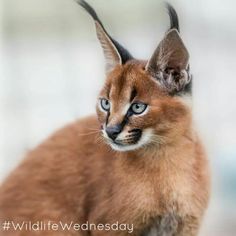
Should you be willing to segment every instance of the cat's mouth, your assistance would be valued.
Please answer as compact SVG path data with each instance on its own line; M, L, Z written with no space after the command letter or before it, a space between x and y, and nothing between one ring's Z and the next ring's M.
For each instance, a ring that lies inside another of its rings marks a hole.
M142 130L138 129L135 129L129 132L121 132L121 134L117 136L118 137L114 140L110 139L106 134L104 136L107 141L107 142L111 147L113 149L117 151L129 151L137 149L141 147L150 142L151 138L151 129Z
M118 138L113 141L113 142L118 145L124 146L127 145L132 145L137 143L140 139L142 135L142 130L138 129L135 129L131 131L128 131L128 134L122 136L122 134L117 137Z

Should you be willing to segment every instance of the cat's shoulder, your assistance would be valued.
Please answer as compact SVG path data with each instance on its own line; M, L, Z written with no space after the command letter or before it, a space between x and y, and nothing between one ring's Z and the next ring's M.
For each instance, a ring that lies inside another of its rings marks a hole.
M74 145L78 147L79 146L83 146L87 144L96 143L96 140L99 139L101 132L100 126L96 116L95 115L92 115L85 117L77 120L68 124L55 132L39 146L49 145L64 146L70 146L71 149Z

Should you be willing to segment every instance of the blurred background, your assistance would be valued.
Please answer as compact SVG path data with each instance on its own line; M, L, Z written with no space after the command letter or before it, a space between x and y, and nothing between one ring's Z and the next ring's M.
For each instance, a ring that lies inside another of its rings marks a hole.
M72 0L0 0L0 131L0 182L17 165L27 151L33 148L54 131L67 123L86 115L94 112L96 97L104 81L104 61L102 51L96 37L94 25L90 17ZM212 180L213 184L211 202L200 235L207 236L231 236L236 235L236 107L236 78L235 74L236 62L236 2L232 0L202 0L194 1L175 0L171 1L179 14L182 36L190 52L192 72L194 76L194 104L195 122L204 141L208 152L212 171ZM132 53L137 58L148 59L169 26L168 16L162 2L157 0L138 0L134 1L120 0L88 0L96 9L108 31Z

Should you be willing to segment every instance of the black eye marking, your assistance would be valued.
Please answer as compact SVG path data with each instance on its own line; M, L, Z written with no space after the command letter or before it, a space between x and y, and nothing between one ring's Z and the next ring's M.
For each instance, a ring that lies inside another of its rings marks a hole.
M106 126L108 123L109 118L110 114L110 111L107 112L106 121Z
M123 120L120 125L121 125L123 131L124 126L128 123L128 118L126 114Z
M134 88L133 88L130 99L130 102L132 102L137 95L137 90Z
M124 117L123 122L122 120L121 125L123 130L123 127L129 123L129 117L131 117L133 115L138 115L144 112L146 109L148 105L147 105L143 103L133 103L129 109ZM142 106L142 111L141 109L138 114L138 112L133 111L132 107L135 105L137 105L137 104Z

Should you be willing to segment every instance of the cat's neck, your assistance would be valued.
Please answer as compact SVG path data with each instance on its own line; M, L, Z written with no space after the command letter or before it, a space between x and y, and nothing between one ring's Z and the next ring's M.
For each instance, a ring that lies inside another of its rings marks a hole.
M196 143L198 142L196 134L192 129L187 130L182 136L175 140L175 142L169 143L165 143L157 145L152 145L139 149L130 152L118 153L117 157L119 164L122 168L141 169L147 169L149 170L158 168L162 165L185 165L193 162L194 157L193 153L195 148Z

